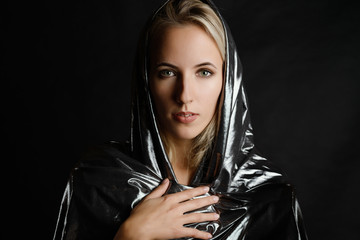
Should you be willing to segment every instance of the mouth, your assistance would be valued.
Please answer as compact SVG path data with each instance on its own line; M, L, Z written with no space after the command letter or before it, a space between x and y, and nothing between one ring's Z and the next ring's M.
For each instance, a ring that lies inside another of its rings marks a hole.
M195 115L199 115L191 112L180 112L175 114L176 116L189 117Z
M190 123L194 121L198 118L199 114L198 114L191 112L184 112L183 111L173 114L174 119L181 123Z

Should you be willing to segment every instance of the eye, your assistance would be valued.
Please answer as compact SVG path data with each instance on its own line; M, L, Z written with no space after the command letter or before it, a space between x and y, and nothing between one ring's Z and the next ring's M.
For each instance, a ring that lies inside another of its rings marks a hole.
M166 77L164 78L171 77L175 76L175 74L173 71L169 70L162 70L159 72L159 76L162 77Z
M212 74L212 72L208 70L204 69L202 71L201 69L198 73L197 72L198 76L203 77L210 77Z

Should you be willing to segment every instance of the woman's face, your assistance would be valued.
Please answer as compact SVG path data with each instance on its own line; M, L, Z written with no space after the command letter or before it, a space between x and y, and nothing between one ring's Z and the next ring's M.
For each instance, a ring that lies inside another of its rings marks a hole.
M164 30L161 35L152 42L150 53L150 87L157 113L157 117L163 132L166 136L172 140L189 140L194 138L201 133L211 120L215 112L219 96L221 92L223 81L223 61L219 50L214 40L200 27L196 25L189 24L183 26L169 27Z

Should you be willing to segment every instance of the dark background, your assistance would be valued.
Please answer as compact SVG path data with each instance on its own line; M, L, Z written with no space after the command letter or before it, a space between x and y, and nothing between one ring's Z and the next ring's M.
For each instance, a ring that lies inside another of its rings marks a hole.
M126 139L129 133L130 97L130 79L137 38L144 22L161 1L157 0L115 1L11 1L3 3L2 24L1 119L2 153L1 162L3 217L6 223L1 234L11 239L52 239L60 203L69 172L84 151L88 148L106 141ZM360 9L356 1L304 0L273 1L259 0L221 0L215 1L231 28L244 66L244 80L249 99L256 144L262 153L281 167L296 187L310 239L360 239L359 226L360 181L358 148L360 89L359 59L360 49Z

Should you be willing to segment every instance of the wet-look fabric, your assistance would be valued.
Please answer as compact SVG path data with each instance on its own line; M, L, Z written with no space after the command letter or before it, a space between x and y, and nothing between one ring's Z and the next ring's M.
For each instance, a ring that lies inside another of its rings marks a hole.
M212 154L203 159L188 187L178 183L173 169L162 144L156 120L154 105L149 91L147 69L147 49L148 45L146 27L139 45L133 80L131 134L129 141L125 143L111 142L93 150L73 169L63 196L54 239L113 239L121 223L127 219L132 209L164 179L169 178L171 182L167 195L197 186L206 185L210 187L209 195L217 195L220 199L217 204L197 210L199 212L216 212L221 215L218 221L188 224L189 227L205 230L213 234L213 239L240 239L245 240L270 239L285 240L298 239L307 239L300 209L292 186L286 180L281 171L267 159L259 154L254 146L248 104L242 81L242 68L235 44L228 27L211 1L203 1L211 6L223 22L226 38L226 53L224 69L224 83L220 101L221 112L219 129Z

